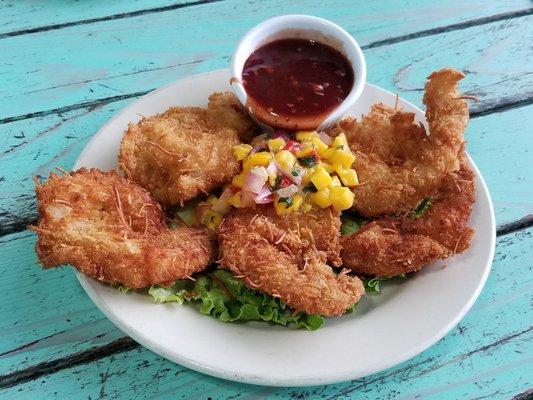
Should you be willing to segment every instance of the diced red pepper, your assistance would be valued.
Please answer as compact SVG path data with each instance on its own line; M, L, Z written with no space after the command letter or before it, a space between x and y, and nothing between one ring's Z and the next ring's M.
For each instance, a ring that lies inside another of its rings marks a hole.
M288 178L284 176L283 176L280 184L280 188L284 188L289 186L294 183Z
M300 150L302 146L299 142L293 140L289 140L286 144L284 148L284 150L288 150L290 152L294 154Z

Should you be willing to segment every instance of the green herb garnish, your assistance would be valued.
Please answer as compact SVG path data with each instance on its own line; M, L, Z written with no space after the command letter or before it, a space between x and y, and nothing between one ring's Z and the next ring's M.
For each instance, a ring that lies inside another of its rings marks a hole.
M300 175L299 174L298 170L294 169L291 171L291 175L296 177L296 176Z
M317 160L316 157L312 156L308 156L310 157L304 157L298 158L299 163L306 167L312 167L316 165L317 164Z
M302 191L305 193L313 193L317 192L317 188L316 187L313 183L309 183L309 184L303 187Z
M152 286L148 292L153 298L156 303L173 302L180 304L187 302L199 304L201 313L226 322L253 320L269 322L285 326L292 324L301 329L314 330L318 329L324 325L324 317L317 315L309 315L303 312L295 313L282 301L271 296L248 289L240 279L236 278L229 272L225 270L216 270L211 273L203 273L197 276L195 283L189 280L179 281L170 288L156 286Z
M412 214L412 218L414 219L418 219L419 218L430 208L432 204L431 199L427 198L423 200L422 200L420 204L416 207Z
M282 176L281 175L277 175L274 182L274 185L270 190L274 192L275 191L279 189L280 189L282 180Z
M290 196L287 197L279 198L278 203L284 203L286 204L286 208L291 207L293 204L293 198Z

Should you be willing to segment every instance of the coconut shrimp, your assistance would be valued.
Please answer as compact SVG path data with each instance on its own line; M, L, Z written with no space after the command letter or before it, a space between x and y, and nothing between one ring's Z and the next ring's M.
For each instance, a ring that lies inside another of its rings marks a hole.
M208 266L214 255L214 236L208 230L183 227L169 229L165 221L165 216L159 204L155 202L147 191L114 173L85 168L59 176L52 173L46 183L37 185L36 189L40 218L37 226L29 227L39 235L36 247L37 256L45 269L69 263L83 273L102 282L124 285L135 289L157 284L171 283L178 279L186 278Z
M226 93L216 93L211 96L209 105L207 109L196 107L172 107L163 113L143 119L135 124L130 124L122 139L119 157L119 164L125 175L147 189L157 201L165 205L181 204L201 194L206 194L212 190L229 182L239 171L239 164L233 156L233 146L239 143L239 134L246 136L251 129L251 121L238 109L234 96Z
M294 310L327 316L341 315L364 295L364 288L361 281L356 277L347 275L345 269L337 275L326 262L336 262L339 256L338 240L340 224L339 216L329 209L304 213L298 213L280 216L269 206L259 209L235 209L224 220L219 230L219 247L221 258L218 263L242 278L248 287L282 299Z
M382 277L389 277L419 270L428 263L468 250L474 231L469 226L469 220L475 198L474 174L468 166L468 162L463 154L459 171L451 173L444 179L443 184L432 198L432 205L419 218L415 218L411 212L398 217L382 217L371 222L355 233L341 238L343 266L360 273Z
M468 121L468 109L465 99L458 93L457 84L464 76L461 72L451 69L444 69L430 74L425 86L424 103L427 107L426 116L429 127L429 136L421 123L416 123L414 114L379 104L373 106L370 113L362 117L361 121L351 118L344 120L333 130L332 134L341 129L345 132L350 147L357 157L353 167L358 173L360 185L354 189L355 197L353 208L363 215L369 217L387 214L397 214L412 209L423 199L428 197L440 187L444 178L450 173L459 170L459 154L464 148L463 133Z

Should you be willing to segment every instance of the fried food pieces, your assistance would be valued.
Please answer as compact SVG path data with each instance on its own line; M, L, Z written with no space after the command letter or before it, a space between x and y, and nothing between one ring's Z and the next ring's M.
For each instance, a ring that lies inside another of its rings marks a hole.
M325 262L337 263L339 255L338 239L340 224L339 216L329 209L304 213L299 213L280 216L269 206L257 210L249 209L235 209L225 218L219 230L220 265L231 270L237 276L242 278L247 286L282 299L294 310L327 316L341 315L364 294L364 288L361 281L356 277L346 275L345 270L337 275Z
M213 123L221 127L228 127L237 131L241 140L248 142L252 140L256 132L257 128L252 122L234 94L230 92L226 92L222 93L213 93L209 98L208 110Z
M40 218L38 225L29 228L38 233L36 252L44 268L54 267L68 263L95 279L112 284L121 284L134 289L156 284L170 283L178 279L188 278L192 274L207 267L214 255L213 235L205 229L179 228L169 230L161 208L145 190L115 173L83 168L62 176L51 174L48 181L36 188Z
M346 119L338 125L345 132L350 147L356 156L354 167L358 174L361 184L354 189L355 199L353 208L363 215L369 217L387 214L397 214L412 209L442 185L443 180L450 173L459 169L459 154L464 148L463 132L468 121L468 108L466 102L457 91L457 82L465 76L460 72L452 69L444 69L430 74L425 87L424 103L427 107L426 114L430 134L426 135L424 126L414 121L414 114L387 107L382 104L374 105L370 113L358 121L354 119Z
M233 156L232 147L239 143L239 134L247 135L252 123L235 107L236 99L228 93L216 93L210 97L209 107L205 109L196 107L173 107L161 114L143 119L135 124L131 124L122 139L119 157L119 165L127 177L138 183L150 192L156 200L165 205L180 205L202 193L204 194L230 181L239 171L239 165Z
M369 223L355 233L341 238L343 266L359 273L381 277L389 277L419 270L427 264L464 251L469 247L474 232L468 224L475 197L474 175L468 166L468 162L463 154L459 171L451 173L444 179L442 186L433 197L433 204L419 219L414 219L411 212L398 217L387 217L379 218Z

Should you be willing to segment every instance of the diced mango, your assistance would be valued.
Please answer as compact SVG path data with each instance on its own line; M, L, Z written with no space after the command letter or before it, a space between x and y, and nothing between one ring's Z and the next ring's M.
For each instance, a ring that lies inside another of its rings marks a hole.
M301 209L302 212L307 212L311 211L312 207L312 205L310 203L306 202L302 204Z
M342 186L341 182L338 176L334 175L333 177L332 175L332 182L331 186L334 187L338 187Z
M335 150L331 156L329 156L328 161L332 164L336 166L339 166L343 168L349 169L355 160L355 156L349 151L341 150Z
M315 131L300 131L296 133L296 138L299 142L310 141L314 138L318 138L318 133Z
M296 161L296 157L290 152L286 150L282 150L275 154L274 158L279 165L284 168L290 171L294 165Z
M285 141L281 138L274 138L276 139L272 139L268 140L268 146L269 150L273 153L276 153L282 149L285 145Z
M281 198L277 198L274 202L274 206L277 214L280 215L285 215L289 213L297 211L303 203L303 198L300 194L296 194L290 197L292 204L288 205L286 201L283 202Z
M330 147L328 148L322 152L322 154L319 153L320 156L324 159L329 160L329 157L334 153L335 149Z
M329 148L321 139L317 137L318 138L312 138L311 141L314 145L316 152L322 157L328 149Z
M233 185L239 188L243 188L245 183L247 173L243 171L239 174L233 177L232 182Z
M284 201L280 198L278 196L274 202L274 206L277 214L280 215L284 215L289 213L290 211L290 206Z
M240 144L238 145L233 146L233 153L235 158L239 161L241 161L248 156L253 147L247 144Z
M301 149L296 152L296 157L299 158L304 157L308 157L315 154L315 149L313 143L307 142L302 145Z
M240 191L236 193L228 199L229 204L233 206L233 207L240 208L242 207L242 195Z
M316 168L308 168L302 178L302 184L305 185L309 184L311 182L311 178L315 172L316 170Z
M260 166L267 167L271 161L271 157L269 152L260 152L249 155L243 162L243 171L249 171L256 166Z
M202 224L210 229L216 229L220 224L222 220L222 215L218 213L213 210L208 210L203 218L202 223Z
M344 133L340 133L339 135L334 138L333 139L330 147L334 149L339 149L347 150L349 149L345 134Z
M214 205L218 200L218 198L214 195L210 194L206 200L206 202L212 205Z
M301 195L297 194L293 195L293 205L290 207L292 211L298 211L303 202L303 198Z
M338 211L349 209L353 205L354 197L354 193L350 191L350 189L346 187L331 187L329 195L330 201L334 208Z
M331 176L323 166L318 166L320 167L317 167L314 173L311 178L311 181L319 191L330 186L331 186L332 180Z
M334 173L335 171L335 167L329 163L327 162L322 162L322 167L330 174Z
M357 186L359 182L357 174L355 170L351 169L337 168L336 171L337 174L340 178L344 186L353 187Z
M325 188L323 189L318 191L309 195L311 201L321 208L324 209L330 206L331 204L329 189L330 188Z

